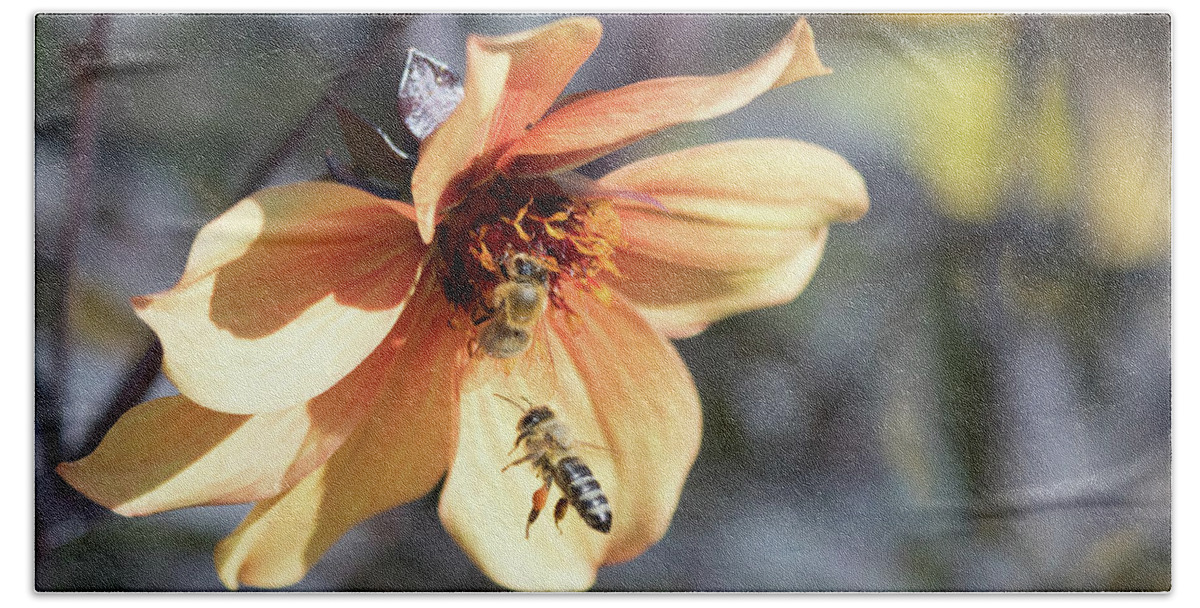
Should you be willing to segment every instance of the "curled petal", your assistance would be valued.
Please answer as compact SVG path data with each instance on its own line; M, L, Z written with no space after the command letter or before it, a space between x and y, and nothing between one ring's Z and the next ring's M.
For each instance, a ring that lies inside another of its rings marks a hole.
M698 449L701 430L699 401L690 377L673 348L645 324L636 312L618 300L607 308L591 298L569 294L570 304L580 317L552 313L552 328L544 328L526 356L536 362L518 362L513 368L486 358L475 361L463 379L457 451L444 487L439 511L445 527L487 575L501 584L514 589L549 591L578 590L591 586L598 566L635 557L663 536L672 517L684 482ZM574 452L589 466L611 504L614 522L608 535L589 528L572 509L561 523L561 535L553 524L553 506L562 493L552 489L544 512L525 538L525 524L534 492L542 485L528 464L501 471L502 466L520 456L510 453L521 413L496 395L550 405L579 443ZM550 378L522 369L552 369Z
M498 164L506 172L516 175L547 174L580 166L660 130L687 122L706 120L734 111L768 90L812 76L831 73L817 57L811 27L801 18L787 36L759 60L737 71L715 76L696 76L653 79L586 96L551 113L504 153Z
M132 299L136 312L158 335L164 346L164 371L184 395L206 408L234 414L260 413L292 407L324 392L366 359L394 325L415 282L425 250L403 206L348 187L327 183L303 183L260 191L235 206L199 231L181 282L166 292Z
M133 516L199 504L222 504L254 499L261 476L246 473L256 462L237 458L253 451L274 463L289 461L307 431L300 407L253 416L228 414L202 408L183 396L157 399L137 406L121 417L96 450L81 460L59 465L57 471L67 482L96 502L122 515ZM259 447L253 444L261 437L272 438Z
M70 484L96 502L125 516L138 516L182 507L250 502L275 496L321 465L346 439L366 413L368 404L378 397L384 375L396 356L395 348L381 347L361 365L326 392L294 407L253 415L228 414L204 408L182 396L166 397L138 405L122 416L92 453L78 461L60 464L57 471Z
M351 527L378 513L413 500L428 492L446 470L454 431L458 380L456 372L465 354L463 333L448 328L451 309L439 290L432 287L432 281L425 281L393 334L379 347L395 351L392 367L380 371L382 387L373 400L362 405L370 412L344 444L323 464L284 493L256 505L240 526L217 546L214 555L220 580L232 590L244 583L260 587L282 587L299 581L322 554Z
M830 222L855 220L865 213L869 202L862 177L839 155L816 145L790 140L742 140L688 149L631 164L600 179L599 186L637 191L661 202L663 208L626 198L616 200L627 245L613 258L622 275L612 282L658 329L672 338L695 334L714 320L736 313L790 301L803 289L819 262Z
M471 36L467 43L467 61L463 99L451 115L422 145L420 161L412 178L412 189L421 235L426 244L431 241L438 214L457 203L462 197L462 188L478 176L469 175L470 166L488 167L497 152L539 120L563 90L578 69L595 49L601 37L602 27L594 18L580 17L561 20L536 29L500 37Z

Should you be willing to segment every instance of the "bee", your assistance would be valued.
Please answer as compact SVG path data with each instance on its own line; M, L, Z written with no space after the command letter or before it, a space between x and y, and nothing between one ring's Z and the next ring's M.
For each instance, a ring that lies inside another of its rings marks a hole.
M549 271L533 256L523 253L504 256L500 268L504 281L495 287L490 298L490 314L484 319L487 323L479 334L478 345L487 354L495 358L511 358L524 352L532 342L534 328L543 315L548 305L548 285Z
M526 454L502 468L501 472L520 464L531 463L543 485L535 491L532 497L532 507L527 519L526 538L545 505L552 485L557 485L564 496L557 501L554 510L555 525L561 530L559 523L565 516L569 505L573 506L585 523L593 529L608 534L612 525L612 511L607 498L591 470L573 451L575 445L591 445L572 441L567 425L547 406L532 406L527 411L510 398L495 394L524 412L516 427L518 434L514 444L514 451L524 443Z

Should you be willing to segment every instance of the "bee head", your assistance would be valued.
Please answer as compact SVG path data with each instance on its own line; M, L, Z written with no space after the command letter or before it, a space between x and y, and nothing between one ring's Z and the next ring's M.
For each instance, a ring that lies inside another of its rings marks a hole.
M506 258L502 266L506 277L510 280L521 282L534 283L545 285L549 277L549 270L533 256L523 253L516 253Z
M518 423L517 430L526 433L530 431L539 424L554 417L554 413L548 407L542 406L532 408L524 414Z

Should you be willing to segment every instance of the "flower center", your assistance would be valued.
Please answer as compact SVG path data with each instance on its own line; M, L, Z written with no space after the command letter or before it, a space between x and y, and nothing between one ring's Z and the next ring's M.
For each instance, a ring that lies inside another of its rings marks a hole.
M502 294L511 293L507 286L515 282L544 288L550 305L566 309L560 291L563 281L570 281L606 301L611 297L608 289L598 278L605 272L618 273L611 259L615 246L620 244L620 221L610 202L603 198L569 194L551 178L512 179L499 174L472 189L460 204L447 213L438 226L435 242L440 255L439 274L447 299L477 323L496 313Z

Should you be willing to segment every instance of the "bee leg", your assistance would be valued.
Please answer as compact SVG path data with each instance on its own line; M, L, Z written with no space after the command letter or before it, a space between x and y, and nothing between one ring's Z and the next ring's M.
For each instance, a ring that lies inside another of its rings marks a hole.
M529 437L533 433L529 430L525 430L518 434L514 442L514 446L512 450L510 450L510 454L520 446L522 442Z
M485 307L481 304L477 304L477 308L473 311L471 320L473 325L477 327L493 318L495 312L488 307Z
M554 518L555 524L558 529L560 534L562 534L562 530L559 523L566 515L569 506L569 502L567 498L563 497L556 503L554 511Z
M535 453L530 453L532 454L527 454L503 467L501 470L502 473L514 466L528 462L534 459L539 454Z
M469 328L476 327L488 319L486 315L482 320L476 315L464 313L460 313L452 315L446 319L446 323L449 328L456 331L463 331Z
M552 483L552 479L548 479L542 487L535 491L532 497L532 507L528 516L525 537L529 540L530 529L532 525L537 519L547 500L549 490Z

